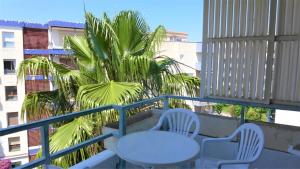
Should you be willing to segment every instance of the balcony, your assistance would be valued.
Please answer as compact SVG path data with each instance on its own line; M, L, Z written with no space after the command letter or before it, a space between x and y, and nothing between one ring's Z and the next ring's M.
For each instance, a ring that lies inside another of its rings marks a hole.
M0 136L11 134L17 132L34 128L40 128L41 134L42 152L42 157L18 168L30 168L50 164L51 161L65 155L98 142L104 142L104 146L105 150L94 156L73 166L72 168L140 168L129 163L125 164L124 161L119 159L115 152L115 146L117 139L127 134L139 131L148 130L156 124L159 117L164 110L168 109L169 103L169 99L178 99L205 102L209 101L214 102L211 100L203 100L198 98L194 98L177 96L161 96L155 98L138 102L128 105L121 106L113 105L104 106L79 112L76 112L65 115L54 117L31 123L15 126L0 130ZM52 154L49 153L49 126L54 123L69 120L99 112L106 110L117 110L119 113L119 121L115 123L109 124L102 128L102 134L91 139L68 148L59 151ZM300 136L300 131L298 127L287 126L283 125L268 123L250 121L257 124L263 129L265 137L265 143L263 151L259 159L251 165L251 168L296 168L300 166L299 156L288 153L289 146L299 144ZM237 128L244 119L237 119L226 117L221 117L204 112L196 112L200 120L201 129L196 139L199 144L203 138L212 137L222 137L227 136ZM224 143L206 147L209 155L213 154L226 159L231 157L237 149L237 142L232 142ZM126 117L126 112L141 107L143 111L134 116ZM253 104L252 102L251 106L281 108L280 105L273 105ZM292 105L287 108L295 110L300 108ZM249 105L249 103L241 102L240 105ZM215 102L221 100L214 100ZM197 169L197 162L195 166Z

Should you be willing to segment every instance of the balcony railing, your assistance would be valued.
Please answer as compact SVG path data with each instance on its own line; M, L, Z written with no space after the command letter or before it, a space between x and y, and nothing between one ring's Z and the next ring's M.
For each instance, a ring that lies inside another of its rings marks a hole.
M126 133L126 111L146 105L152 105L157 102L162 101L164 110L169 108L169 99L176 99L197 101L204 102L218 102L230 104L238 104L243 106L264 107L274 109L280 109L293 110L300 111L300 106L292 106L272 104L267 105L267 104L247 102L226 100L214 99L205 98L207 99L179 96L161 96L150 99L141 101L126 105L111 105L103 106L91 109L59 116L51 117L47 119L11 127L0 129L0 136L3 136L14 133L35 128L40 128L41 136L42 153L42 157L38 159L18 167L19 168L33 168L42 165L48 165L53 160L60 157L82 148L98 142L113 136L118 137L124 136ZM117 132L113 132L97 136L93 138L73 146L56 152L50 155L49 146L49 126L54 123L65 121L95 113L98 113L107 110L115 110L119 112L119 127ZM241 116L241 122L245 121L244 120L244 116ZM124 161L121 160L121 166L124 165Z

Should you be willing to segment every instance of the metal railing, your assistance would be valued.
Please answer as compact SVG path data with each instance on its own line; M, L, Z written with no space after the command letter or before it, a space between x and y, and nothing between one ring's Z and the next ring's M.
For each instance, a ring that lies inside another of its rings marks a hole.
M29 123L11 127L0 129L0 137L10 134L18 132L35 128L40 128L41 136L42 154L41 158L38 159L18 167L19 168L32 168L43 165L46 167L53 160L60 157L95 143L102 141L107 138L114 136L119 137L126 135L126 111L146 105L152 105L159 101L163 101L163 109L169 109L169 99L175 99L196 101L205 102L212 102L232 104L236 104L244 106L263 107L274 109L276 108L290 110L296 110L300 111L300 106L273 105L269 105L258 103L254 103L215 99L206 98L204 99L194 97L176 96L160 96L150 99L144 100L130 104L126 105L111 105L103 106L91 109L53 117ZM49 146L49 128L50 124L65 121L74 119L79 117L101 112L106 110L117 110L119 113L119 127L118 132L114 132L97 136L93 138L73 146L56 152L50 155ZM123 169L125 167L125 163L122 159L120 165ZM244 116L241 116L241 121L244 121Z
M0 129L0 137L10 134L30 129L39 128L41 136L40 135L41 142L42 154L41 158L35 160L16 168L22 168L26 169L28 168L32 168L43 165L45 166L50 164L52 160L60 157L80 149L95 143L102 141L107 138L114 136L119 137L126 135L126 111L130 109L141 107L142 105L149 104L153 104L159 101L164 100L164 105L166 109L168 105L168 96L161 96L151 99L145 100L131 104L122 106L118 105L113 105L103 106L91 109L53 117L29 123L6 128ZM49 126L53 123L55 123L74 119L79 117L84 116L95 113L98 113L107 110L117 110L119 113L119 128L118 132L114 132L97 136L93 138L80 143L71 147L58 151L54 153L50 154L49 147Z

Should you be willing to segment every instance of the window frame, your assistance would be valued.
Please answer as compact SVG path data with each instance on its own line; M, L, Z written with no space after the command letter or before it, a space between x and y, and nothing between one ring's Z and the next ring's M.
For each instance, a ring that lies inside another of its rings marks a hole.
M8 148L9 152L14 152L21 151L21 141L20 136L16 136L18 137L9 137L8 140ZM11 142L19 142L19 144L11 144ZM15 150L15 147L19 147L17 148ZM18 140L13 140L13 139L17 139Z
M3 64L4 74L7 75L12 74L16 74L16 59L3 59ZM12 62L13 70L6 70L5 67L5 62Z
M2 34L2 47L5 48L15 48L15 32L3 31ZM5 35L5 34L8 35L8 34L12 34L12 37L8 36L7 38ZM8 42L9 45L9 43L13 44L11 46L7 45Z
M17 86L5 86L5 101L17 101L18 99L18 91ZM16 93L15 98L14 96L8 96L7 93L7 89L10 87L15 87L16 89ZM9 99L8 97L14 97L14 98Z
M22 165L22 161L16 161L11 163L11 167L14 168Z
M13 126L15 126L19 124L19 113L17 112L8 112L7 115L7 125L8 127ZM17 118L17 124L10 124L10 120L9 119L10 117ZM16 117L14 116L8 116L11 115L14 114L15 115L16 113Z

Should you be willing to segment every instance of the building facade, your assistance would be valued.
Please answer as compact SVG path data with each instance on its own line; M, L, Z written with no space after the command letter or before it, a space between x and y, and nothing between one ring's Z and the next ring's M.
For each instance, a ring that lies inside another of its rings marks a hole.
M187 41L188 37L188 33L176 32L172 32L168 31L166 35L166 39L162 44L159 50L157 56L161 55L169 57L177 61L182 72L187 74L191 76L197 76L200 70L201 54L202 46L200 42L193 42Z
M75 23L56 21L50 21L46 24L29 23L25 22L7 21L0 20L0 91L0 128L6 128L15 125L21 124L26 122L26 119L21 118L21 109L25 94L37 91L49 91L55 89L48 77L44 77L41 75L28 75L22 80L17 80L17 69L22 60L36 56L49 58L59 63L70 66L74 65L72 58L69 55L68 51L63 50L63 40L66 35L79 36L83 34L84 25ZM29 161L34 159L36 154L40 148L40 132L38 128L17 133L0 138L0 159L10 159L15 167L16 166L26 163ZM31 120L38 120L43 117L39 117Z
M23 29L19 27L16 27L8 25L0 25L0 92L0 127L5 128L27 122L22 120L20 112L22 104L25 94L25 83L18 83L17 78L17 65L24 59L23 48ZM28 162L28 143L27 131L23 131L17 133L6 136L0 138L1 145L0 146L0 157L9 158L14 165Z

